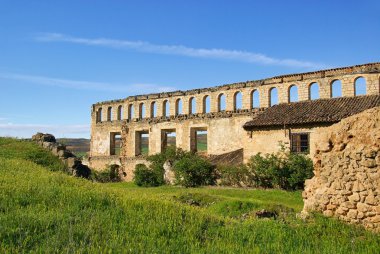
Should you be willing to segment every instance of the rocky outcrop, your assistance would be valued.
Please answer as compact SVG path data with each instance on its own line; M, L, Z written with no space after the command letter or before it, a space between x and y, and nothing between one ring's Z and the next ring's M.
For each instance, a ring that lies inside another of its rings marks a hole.
M311 211L321 211L326 216L333 216L348 222L362 225L368 228L376 231L380 231L380 107L367 110L361 113L342 120L341 122L319 132L315 138L319 141L316 146L316 153L313 159L315 176L311 179L306 181L303 194L304 202L304 213Z
M51 134L38 133L32 136L32 140L42 147L48 150L61 159L66 165L69 173L75 176L81 177L88 178L91 172L87 165L83 165L81 159L77 158L70 150L67 150L65 145L56 142L55 137Z

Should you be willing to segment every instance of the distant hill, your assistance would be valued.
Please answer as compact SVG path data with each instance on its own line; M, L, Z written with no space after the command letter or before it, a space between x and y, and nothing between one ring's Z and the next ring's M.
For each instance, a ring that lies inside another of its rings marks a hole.
M80 138L57 138L57 142L61 143L65 145L66 145L67 149L71 151L79 157L84 156L90 151L90 139Z

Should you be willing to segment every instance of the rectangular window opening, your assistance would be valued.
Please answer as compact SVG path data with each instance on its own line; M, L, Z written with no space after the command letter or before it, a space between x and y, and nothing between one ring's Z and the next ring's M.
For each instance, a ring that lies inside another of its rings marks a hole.
M145 156L149 155L149 132L147 131L138 131L140 132L136 132L136 141L135 145L136 149L135 150L135 154L136 156L141 155Z
M208 149L207 137L208 133L207 128L192 128L191 135L191 150L200 154L207 155Z
M162 130L162 136L161 145L162 151L165 151L167 148L174 147L175 149L176 145L176 133L175 129L171 129L167 130Z
M291 152L298 153L309 153L309 143L310 145L309 138L309 133L292 133L291 136Z
M118 132L113 132L111 133L110 134L110 155L120 155L121 147L121 134Z

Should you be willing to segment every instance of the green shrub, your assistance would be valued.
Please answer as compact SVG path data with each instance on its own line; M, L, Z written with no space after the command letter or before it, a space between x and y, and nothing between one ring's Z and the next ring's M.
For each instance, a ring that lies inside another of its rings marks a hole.
M211 185L215 184L216 177L214 167L210 162L196 154L188 152L187 153L183 153L182 157L174 163L173 168L176 178L176 183L183 186L188 187L192 187L204 185Z
M221 185L244 187L277 188L288 190L292 190L303 189L305 180L311 178L313 175L313 165L311 160L303 154L298 154L287 152L282 147L281 151L275 154L269 154L263 155L259 153L251 157L247 165L231 166L218 166L218 169Z
M311 160L303 154L296 154L282 151L282 152L275 154L268 154L264 156L258 154L252 157L247 165L249 170L253 176L253 180L255 183L256 187L271 188L279 188L289 190L303 189L305 180L313 176L313 165Z
M303 189L305 180L313 177L313 164L311 160L309 158L302 154L293 154L291 153L288 158L287 165L289 167L289 171L290 173L288 179L288 183L289 189Z
M99 171L92 170L91 173L90 179L91 179L94 181L103 183L112 182L120 182L121 180L121 178L119 174L119 165L113 164L111 165L109 165L105 170Z
M156 173L151 169L149 168L144 164L137 164L135 168L134 177L134 181L136 185L144 187L152 187L162 185L160 180Z
M164 171L165 171L163 167L164 163L169 160L172 163L184 156L186 154L183 150L179 149L177 149L174 147L168 147L164 152L148 156L147 159L150 163L149 167L151 170L156 176L157 181L158 185L162 185L165 184L164 175Z

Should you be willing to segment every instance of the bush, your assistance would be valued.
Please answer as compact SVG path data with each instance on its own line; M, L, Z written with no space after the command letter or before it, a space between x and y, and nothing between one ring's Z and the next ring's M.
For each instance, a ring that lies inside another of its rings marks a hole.
M311 160L303 154L285 153L282 151L281 153L265 155L258 154L252 157L247 165L249 170L253 176L253 179L257 187L270 188L279 188L287 190L292 190L303 189L305 180L313 176L313 165Z
M279 189L292 190L303 189L305 180L311 178L313 175L313 165L311 160L303 154L297 154L286 152L283 148L279 153L263 155L259 153L251 157L247 165L233 166L218 166L222 186L223 185L242 187L281 188Z
M305 180L313 177L313 164L311 160L309 158L302 154L293 154L291 153L288 158L288 161L287 165L289 168L288 186L292 189L303 189L304 187Z
M144 187L152 187L161 185L161 182L157 175L153 170L148 168L145 164L137 164L135 168L134 177L134 181L136 185Z
M134 182L139 186L159 186L165 184L164 175L165 170L163 166L166 161L170 161L173 166L173 170L175 174L177 184L187 187L193 187L203 185L210 185L214 184L216 179L214 169L210 162L196 154L190 152L186 152L180 149L172 148L168 148L164 152L149 156L147 159L150 163L149 168L145 165L141 164L136 165Z
M188 187L194 187L204 185L211 185L215 184L216 176L215 177L214 166L210 162L196 154L188 152L189 153L183 153L181 158L174 163L173 168L176 178L176 183L183 186Z
M110 182L120 182L121 180L121 178L119 174L119 165L113 164L111 165L109 165L106 169L102 171L98 171L92 170L91 172L90 179L92 179L94 181L103 183Z
M183 150L174 148L175 147L168 147L164 152L148 156L147 160L151 163L149 167L151 170L156 176L157 181L158 185L162 185L165 184L164 175L165 170L164 170L163 166L165 162L169 160L172 164L177 160L181 158L186 154Z

